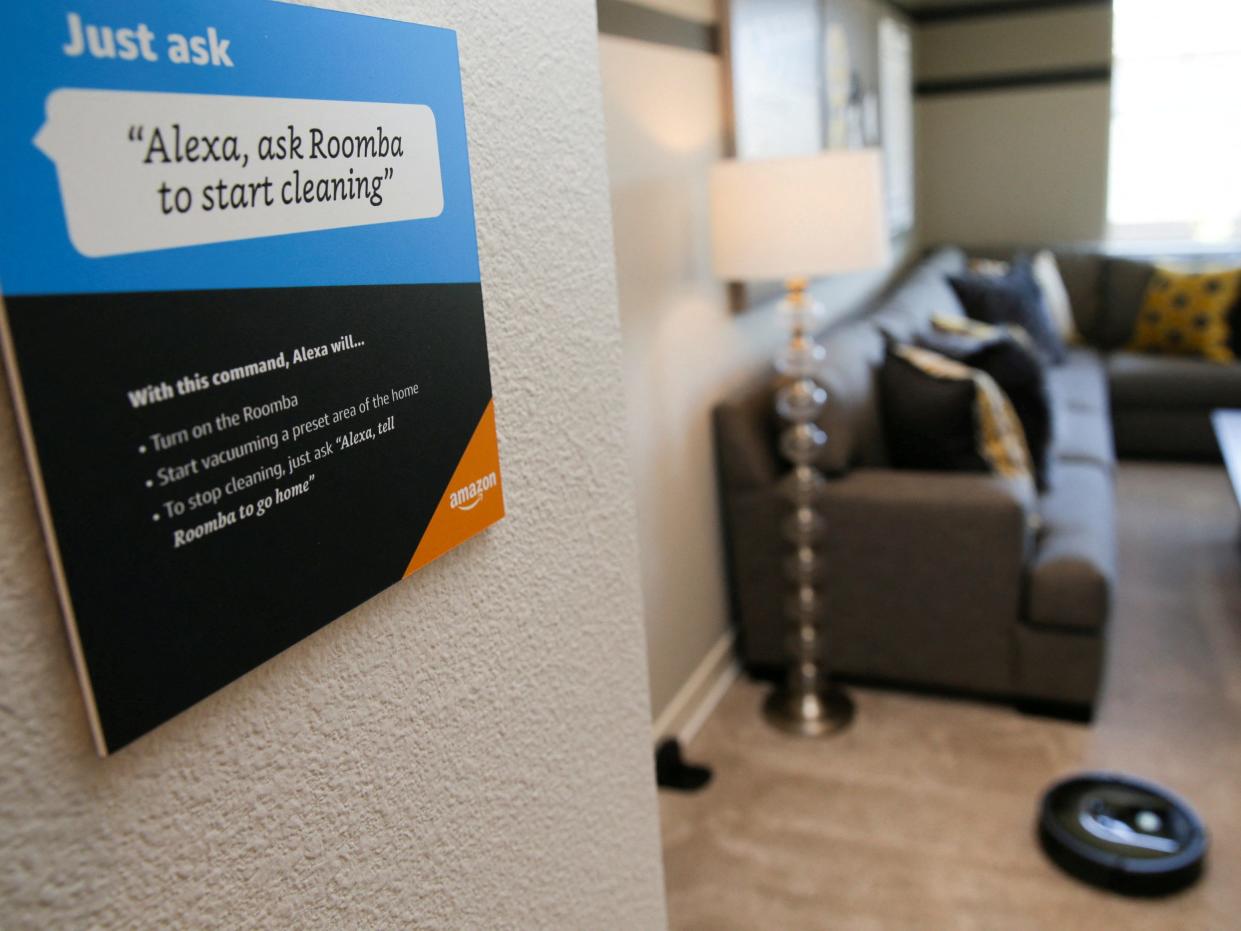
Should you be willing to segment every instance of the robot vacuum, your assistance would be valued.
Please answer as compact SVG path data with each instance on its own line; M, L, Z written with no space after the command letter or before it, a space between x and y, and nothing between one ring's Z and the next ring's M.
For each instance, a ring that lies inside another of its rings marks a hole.
M1170 792L1154 784L1115 773L1083 773L1056 783L1042 796L1037 829L1045 853L1065 872L1091 885L1132 896L1156 896L1174 893L1194 883L1202 873L1209 841L1206 828L1190 806Z

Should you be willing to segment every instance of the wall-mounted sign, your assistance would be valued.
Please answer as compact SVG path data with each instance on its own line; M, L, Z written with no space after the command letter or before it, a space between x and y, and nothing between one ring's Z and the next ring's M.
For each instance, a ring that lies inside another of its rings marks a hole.
M8 3L0 13L0 268L7 366L76 661L99 750L116 750L503 517L456 36L442 29L255 0L187 4L150 0Z

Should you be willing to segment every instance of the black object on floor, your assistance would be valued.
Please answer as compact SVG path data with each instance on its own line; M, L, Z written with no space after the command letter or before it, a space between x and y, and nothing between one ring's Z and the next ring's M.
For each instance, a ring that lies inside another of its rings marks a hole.
M712 777L712 771L706 767L687 763L682 756L679 742L673 737L662 742L656 750L656 769L657 783L659 787L678 791L691 792L699 791L709 783Z
M1127 895L1156 896L1169 894L1190 886L1202 874L1209 835L1190 805L1158 785L1115 773L1085 773L1058 782L1044 794L1040 808L1038 828L1040 840L1047 855L1067 873L1087 883Z

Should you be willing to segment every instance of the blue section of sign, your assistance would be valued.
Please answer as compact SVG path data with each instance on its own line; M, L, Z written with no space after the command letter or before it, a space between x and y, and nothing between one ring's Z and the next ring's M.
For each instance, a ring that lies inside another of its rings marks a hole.
M124 0L46 0L15 2L0 8L0 218L0 287L9 295L200 290L294 286L478 282L479 273L456 35L449 30L261 0ZM98 259L79 255L68 238L55 165L31 143L45 120L45 99L58 87L425 104L433 110L437 124L446 208L435 218L280 236ZM70 41L69 16L73 12L85 23L133 29L143 22L153 34L159 61L68 57L61 48ZM227 42L232 67L172 63L166 54L168 34L207 36L210 27Z

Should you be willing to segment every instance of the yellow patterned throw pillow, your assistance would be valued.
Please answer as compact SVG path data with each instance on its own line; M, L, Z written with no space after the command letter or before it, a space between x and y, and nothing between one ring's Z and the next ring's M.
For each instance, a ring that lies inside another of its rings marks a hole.
M1145 291L1130 349L1157 354L1199 356L1217 363L1230 363L1237 359L1230 345L1231 328L1230 316L1241 295L1241 269L1212 272L1184 272L1160 267L1155 269Z

